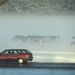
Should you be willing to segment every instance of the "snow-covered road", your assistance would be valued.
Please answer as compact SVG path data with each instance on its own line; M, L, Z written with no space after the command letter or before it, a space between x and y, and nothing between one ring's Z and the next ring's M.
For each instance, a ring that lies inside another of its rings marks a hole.
M75 75L75 68L74 70L68 69L69 70L65 69L25 69L21 68L20 70L20 68L18 69L12 68L14 69L10 68L6 69L7 68L0 68L0 75Z

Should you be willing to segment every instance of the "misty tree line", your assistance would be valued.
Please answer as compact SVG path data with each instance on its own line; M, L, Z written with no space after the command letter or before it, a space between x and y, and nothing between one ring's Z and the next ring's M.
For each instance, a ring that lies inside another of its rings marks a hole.
M60 36L32 36L30 35L26 36L18 35L16 36L11 40L16 41L29 42L33 42L39 44L43 44L49 42L58 41L60 38Z
M33 35L24 36L20 35L16 35L13 39L12 37L12 41L19 41L26 42L30 43L31 42L39 44L50 43L54 42L55 41L59 41L60 40L60 36L33 36L35 35L31 36ZM73 37L70 39L74 40L70 43L70 45L74 45L75 47L75 36L71 36ZM3 37L0 37L0 41L2 38Z
M74 45L75 47L75 36L72 37L72 38L74 41L70 43L70 45Z

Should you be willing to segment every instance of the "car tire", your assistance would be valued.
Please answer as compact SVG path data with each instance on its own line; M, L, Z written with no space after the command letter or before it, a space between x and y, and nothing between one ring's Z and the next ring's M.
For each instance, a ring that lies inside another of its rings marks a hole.
M18 58L18 63L21 64L25 61L21 58L19 60Z

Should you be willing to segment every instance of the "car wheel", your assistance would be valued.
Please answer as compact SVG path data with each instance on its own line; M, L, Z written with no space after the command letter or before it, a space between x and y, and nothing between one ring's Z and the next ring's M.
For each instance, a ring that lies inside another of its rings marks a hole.
M24 62L23 59L19 58L21 59L18 59L18 63L21 64Z

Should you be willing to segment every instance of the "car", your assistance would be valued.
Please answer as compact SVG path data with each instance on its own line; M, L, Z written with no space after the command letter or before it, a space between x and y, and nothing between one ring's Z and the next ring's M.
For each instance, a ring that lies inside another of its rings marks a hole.
M33 55L29 50L25 49L5 49L7 50L2 50L4 51L0 52L0 62L17 62L21 64L23 63L27 63L28 61L32 61L33 59Z

